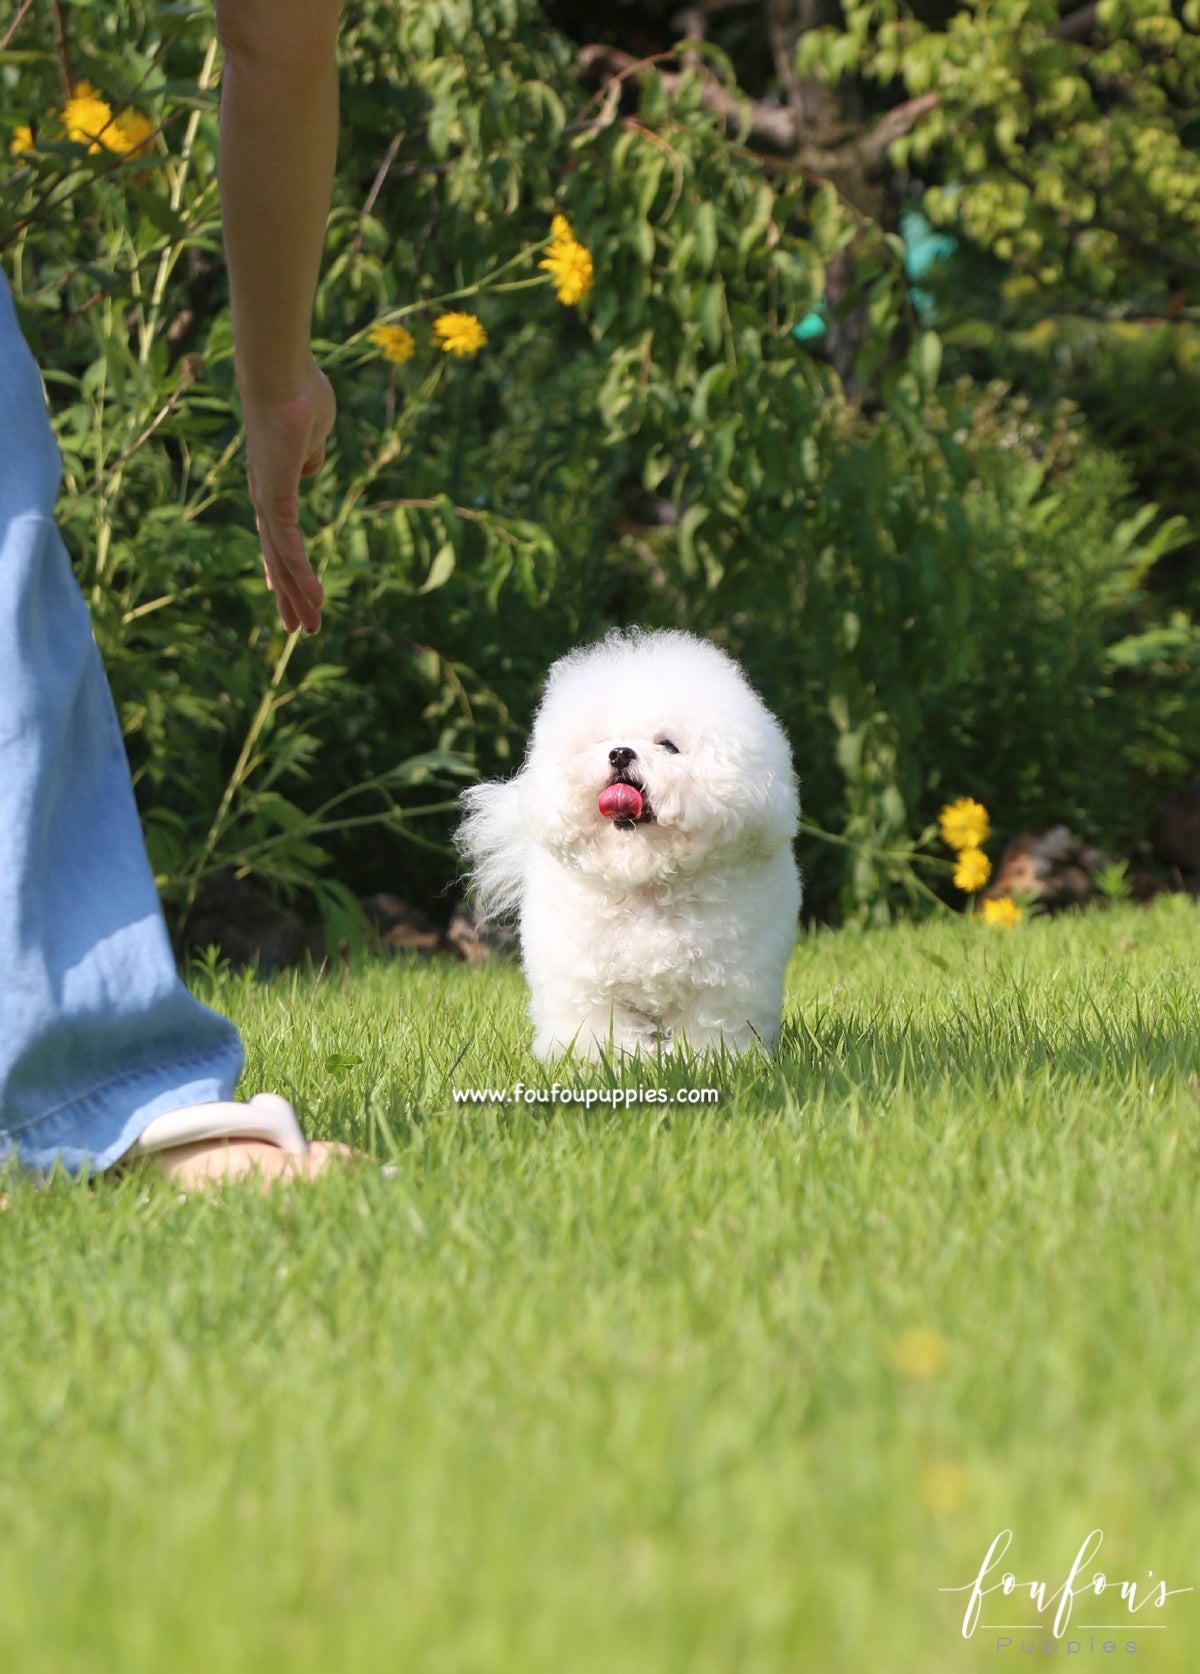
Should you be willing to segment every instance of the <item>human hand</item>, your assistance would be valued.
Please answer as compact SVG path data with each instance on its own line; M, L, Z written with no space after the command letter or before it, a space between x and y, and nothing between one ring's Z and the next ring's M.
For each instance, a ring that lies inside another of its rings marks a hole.
M294 394L261 399L243 391L243 410L246 432L248 488L255 513L267 586L274 595L282 624L290 632L301 626L311 634L320 628L324 591L310 564L299 525L299 479L315 475L324 463L326 442L337 414L334 394L327 378L311 359Z

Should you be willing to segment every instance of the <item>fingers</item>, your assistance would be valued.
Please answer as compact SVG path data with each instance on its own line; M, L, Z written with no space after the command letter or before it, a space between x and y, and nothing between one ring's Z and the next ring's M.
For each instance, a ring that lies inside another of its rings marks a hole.
M277 609L284 629L289 633L295 631L300 625L299 618L287 596L281 593L276 586L270 567L264 559L263 568L265 581L268 591L275 596Z
M247 439L247 476L255 513L267 584L274 596L282 625L289 633L300 627L313 634L321 627L324 591L310 563L299 526L299 486L302 479L317 475L326 461L326 445L337 410L330 384L314 363L296 393L286 399L261 402L243 399Z
M298 525L294 522L270 521L260 513L257 521L267 586L275 597L282 625L290 633L300 626L310 633L316 633L321 625L324 590L309 561Z

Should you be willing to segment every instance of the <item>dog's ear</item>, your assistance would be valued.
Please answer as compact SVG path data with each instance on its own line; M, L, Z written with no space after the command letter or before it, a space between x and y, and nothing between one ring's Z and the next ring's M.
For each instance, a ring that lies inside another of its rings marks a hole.
M791 844L798 831L800 806L798 783L793 764L790 744L782 727L764 708L762 712L763 725L759 726L748 768L748 781L754 788L754 814L752 820L764 853L771 854Z
M799 822L799 797L796 777L789 762L785 771L773 773L767 781L761 809L760 824L770 853L790 844L796 836Z
M466 816L454 834L456 845L469 868L471 889L485 918L497 919L516 917L521 901L529 840L522 816L520 775L507 781L478 784L462 792L459 799Z

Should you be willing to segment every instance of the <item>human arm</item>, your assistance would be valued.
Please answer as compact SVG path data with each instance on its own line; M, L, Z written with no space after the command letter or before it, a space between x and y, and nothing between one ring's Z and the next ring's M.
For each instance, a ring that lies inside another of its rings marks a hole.
M246 424L248 485L256 516L267 579L286 629L320 627L323 590L309 563L299 525L299 480L319 470L335 414L334 393L311 352L311 318L333 185L338 129L337 38L341 0L215 0L218 33L225 55L221 97L220 175L225 253L229 278L237 380Z

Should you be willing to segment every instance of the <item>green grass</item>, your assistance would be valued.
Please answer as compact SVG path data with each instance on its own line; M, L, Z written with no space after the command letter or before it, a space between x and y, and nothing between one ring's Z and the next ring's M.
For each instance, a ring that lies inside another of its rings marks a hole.
M991 933L960 921L802 942L791 970L785 1040L775 1062L648 1066L644 1086L719 1086L719 1106L455 1106L451 1089L553 1081L529 1059L517 971L373 965L340 977L196 981L244 1027L249 1086L290 1091L312 1132L365 1144L392 1165L260 1197L247 1187L183 1201L163 1183L17 1185L0 1224L0 1669L17 1671L464 1670L797 1670L912 1674L1029 1664L983 1630L961 1639L964 1598L937 1589L969 1582L998 1530L1016 1531L1005 1566L1058 1587L1089 1530L1105 1531L1099 1566L1114 1578L1200 1587L1200 907L1177 900ZM1073 1667L1128 1665L1099 1645L1135 1639L1138 1666L1183 1673L1200 1665L1200 1595L1183 1595L1117 1634L1087 1634ZM1076 1603L1075 1623L1126 1621L1113 1593ZM988 1602L982 1621L1039 1621L1017 1599ZM568 1069L565 1084L598 1087L615 1078Z

